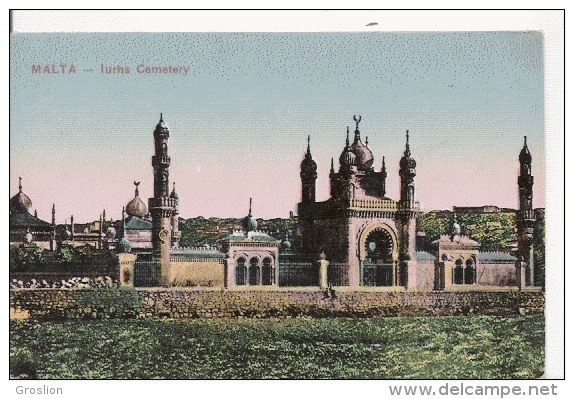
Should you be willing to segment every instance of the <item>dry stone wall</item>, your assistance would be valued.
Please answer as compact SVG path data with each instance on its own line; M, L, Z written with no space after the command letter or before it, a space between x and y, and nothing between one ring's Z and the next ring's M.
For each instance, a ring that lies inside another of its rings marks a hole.
M243 317L256 318L279 317L379 317L398 316L505 315L544 312L545 300L543 292L364 292L336 292L334 297L329 297L318 290L298 291L227 291L219 289L140 289L110 288L106 289L66 290L60 289L23 289L10 291L11 314L28 314L32 318L48 320L79 319L166 317L180 319L190 318Z

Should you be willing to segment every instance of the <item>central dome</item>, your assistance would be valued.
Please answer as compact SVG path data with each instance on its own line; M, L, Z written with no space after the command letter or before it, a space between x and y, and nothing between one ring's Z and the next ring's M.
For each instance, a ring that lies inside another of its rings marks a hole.
M353 143L349 146L349 129L347 126L347 136L346 145L339 159L341 167L347 168L351 167L355 167L360 171L366 171L372 168L374 158L370 149L361 141L360 132L358 128L361 117L357 119L354 115L354 119L356 123L355 137Z
M372 167L373 163L373 155L370 149L364 145L360 139L360 134L357 129L355 132L355 140L351 146L350 151L354 153L356 158L356 165L358 170L364 171L368 170Z
M147 208L145 204L139 197L139 191L138 187L140 183L138 182L133 182L136 187L135 192L135 196L126 206L126 213L130 216L134 216L140 218L144 218L147 214Z
M22 192L22 178L19 178L19 192L14 196L10 199L9 203L10 213L28 213L32 205L32 203L30 199L27 195Z

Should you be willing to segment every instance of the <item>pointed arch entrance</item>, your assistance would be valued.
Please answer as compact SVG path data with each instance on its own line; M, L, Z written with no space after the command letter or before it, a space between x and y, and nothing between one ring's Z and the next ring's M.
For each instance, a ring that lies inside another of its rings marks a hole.
M397 242L395 233L389 225L382 223L373 223L365 228L361 235L359 242L359 251L361 285L368 286L392 286L396 285L397 279Z

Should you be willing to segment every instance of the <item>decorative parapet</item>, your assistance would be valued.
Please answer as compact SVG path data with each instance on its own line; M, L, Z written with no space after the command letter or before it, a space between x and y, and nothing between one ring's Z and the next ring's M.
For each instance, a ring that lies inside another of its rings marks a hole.
M155 208L164 207L173 208L176 206L177 200L173 198L169 197L162 197L158 198L149 198L148 205L149 203L149 208Z

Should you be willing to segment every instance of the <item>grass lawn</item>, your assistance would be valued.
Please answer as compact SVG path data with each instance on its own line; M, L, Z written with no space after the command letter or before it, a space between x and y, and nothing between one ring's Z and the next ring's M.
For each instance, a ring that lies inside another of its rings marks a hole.
M75 379L143 379L162 378L191 379L234 378L251 379L286 378L306 379L311 378L536 378L544 373L544 315L506 317L405 317L374 319L232 319L208 319L177 321L163 319L41 322L27 320L10 322L10 374L22 378Z

